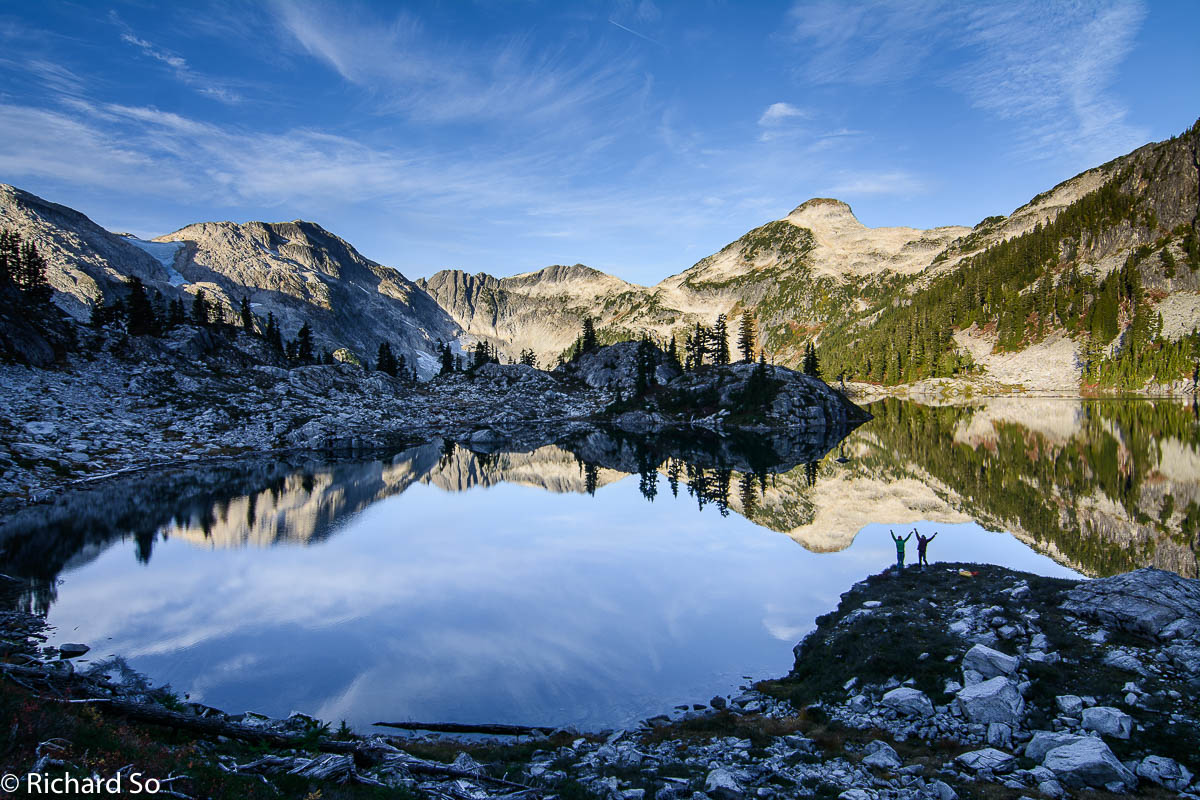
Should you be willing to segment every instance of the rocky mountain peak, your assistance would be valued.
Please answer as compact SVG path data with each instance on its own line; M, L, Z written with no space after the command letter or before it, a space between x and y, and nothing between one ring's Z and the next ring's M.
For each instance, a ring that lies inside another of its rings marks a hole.
M806 201L791 211L787 217L788 220L802 227L811 227L815 225L821 227L864 227L860 221L856 218L850 206L844 202L833 198L813 198Z

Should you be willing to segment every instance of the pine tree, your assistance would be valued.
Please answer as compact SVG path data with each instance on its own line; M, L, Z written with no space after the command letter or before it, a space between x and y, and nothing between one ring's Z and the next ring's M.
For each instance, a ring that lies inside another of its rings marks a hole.
M18 234L7 229L2 229L0 233L0 286L16 283L18 279L18 273L20 269L20 238Z
M477 369L485 364L489 361L489 350L487 344L481 340L476 343L473 354L472 369Z
M677 369L681 369L676 338L674 335L672 335L666 353L668 363Z
M519 363L523 365L536 368L537 364L536 355L532 349L523 349L520 354L520 358Z
M243 296L240 306L240 314L241 326L245 332L252 335L255 333L254 318L248 298L249 297Z
M656 383L655 370L657 366L656 350L647 335L643 333L636 352L636 370L635 397L643 397L650 387Z
M689 355L691 362L691 369L698 369L703 365L705 355L712 353L709 345L710 331L697 321L693 335L690 338L690 351Z
M53 293L52 288L48 282L46 276L47 261L38 251L34 243L28 242L20 247L20 266L17 272L18 280L18 286L29 299L36 303L48 303Z
M399 363L394 355L389 343L385 341L380 343L376 361L376 369L394 377L398 374Z
M126 302L126 329L129 334L137 336L150 334L155 332L157 328L154 312L144 286L138 277L134 276L129 279L130 290Z
M439 343L440 359L441 362L439 375L445 375L454 371L455 367L453 355L450 347L448 343Z
M166 327L173 327L187 323L183 301L178 297L169 302L166 318Z
M594 350L598 347L598 343L593 319L589 317L585 317L582 325L581 344L580 348L582 353L590 352Z
M804 374L817 378L821 377L819 361L815 347L811 342L806 343L803 364L803 370Z
M272 312L268 312L268 317L264 331L264 337L270 347L278 354L284 355L284 348L281 331L277 321Z
M725 314L719 314L712 332L712 338L711 345L712 349L713 363L717 365L726 365L730 363L730 354L728 338L727 322Z
M312 363L314 356L314 345L312 331L307 320L300 329L297 335L297 343L296 358L303 363Z
M738 348L742 356L742 361L749 363L753 361L756 342L756 321L751 312L747 311L742 314L739 329Z
M205 292L202 289L197 291L193 299L192 312L192 323L202 327L210 325L210 305L207 300Z

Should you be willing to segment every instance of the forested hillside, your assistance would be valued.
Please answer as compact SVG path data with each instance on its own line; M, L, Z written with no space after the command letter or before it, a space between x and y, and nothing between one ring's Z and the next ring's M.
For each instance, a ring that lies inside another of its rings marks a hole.
M912 277L897 298L887 298L864 313L826 327L818 336L819 350L830 373L844 372L858 379L893 384L971 372L975 366L955 343L955 331L970 331L994 337L996 352L1019 350L1060 332L1080 343L1083 383L1131 389L1190 376L1200 353L1200 338L1190 333L1172 338L1164 335L1159 303L1170 293L1200 289L1200 242L1197 235L1197 179L1200 127L1199 123L1180 137L1145 147L1106 166L1113 174L1097 191L1084 195L1048 222L1022 235L995 243L931 278ZM971 236L981 238L998 220L984 220Z

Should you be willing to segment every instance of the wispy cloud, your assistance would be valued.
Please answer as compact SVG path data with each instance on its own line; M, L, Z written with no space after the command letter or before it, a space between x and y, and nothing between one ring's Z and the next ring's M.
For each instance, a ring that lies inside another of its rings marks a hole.
M658 40L630 28L610 18L608 22L618 28L636 37L657 45L662 46L662 43Z
M142 54L167 66L178 80L203 95L226 104L236 104L242 102L241 96L219 81L200 74L189 66L185 58L158 46L136 35L113 11L109 18L122 30L121 37L122 41L138 49Z
M1126 123L1127 111L1110 93L1115 72L1127 55L1146 15L1142 0L1104 0L1092 5L1067 0L969 3L946 0L882 0L851 7L828 0L795 3L789 14L791 37L805 52L797 75L807 83L875 86L907 81L921 74L935 74L934 82L962 93L973 106L999 117L1024 123L1016 145L1029 157L1071 150L1088 159L1106 158L1146 140L1147 132Z
M909 195L923 192L925 188L923 181L909 172L897 170L872 173L842 173L824 193L839 197L852 197L866 195Z
M509 36L484 46L466 47L457 42L440 41L426 31L418 18L401 12L385 19L372 10L297 0L275 0L272 6L282 27L305 53L328 65L347 81L371 92L376 111L399 112L417 121L452 122L469 120L542 121L596 114L614 104L625 104L635 99L643 79L631 58L587 51L563 42L554 47L535 50L527 37Z
M775 126L791 120L811 118L812 113L785 102L777 102L772 104L763 112L758 121L759 125L765 127Z
M803 131L798 124L813 117L812 112L797 107L787 102L775 102L767 107L758 120L757 124L762 129L759 135L759 141L766 142L799 134Z

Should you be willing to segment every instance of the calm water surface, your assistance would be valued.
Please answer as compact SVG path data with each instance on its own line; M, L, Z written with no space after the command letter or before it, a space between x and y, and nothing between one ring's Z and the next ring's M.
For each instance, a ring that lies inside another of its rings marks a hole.
M633 475L552 445L527 453L478 454L437 441L383 461L276 467L180 498L156 498L171 513L138 526L125 514L109 533L47 525L39 541L58 536L64 544L38 562L53 567L26 601L46 608L58 641L87 641L95 658L121 653L136 668L196 700L232 711L252 710L278 717L297 710L364 729L377 719L619 726L789 671L792 647L852 584L895 560L888 528L940 533L930 549L932 559L989 562L1047 575L1105 574L1137 560L1196 575L1194 519L1200 519L1200 442L1191 408L1170 404L1022 401L948 410L888 401L869 408L877 417L820 460L777 472L706 468L660 453ZM31 554L12 536L0 542L6 568L33 574Z

